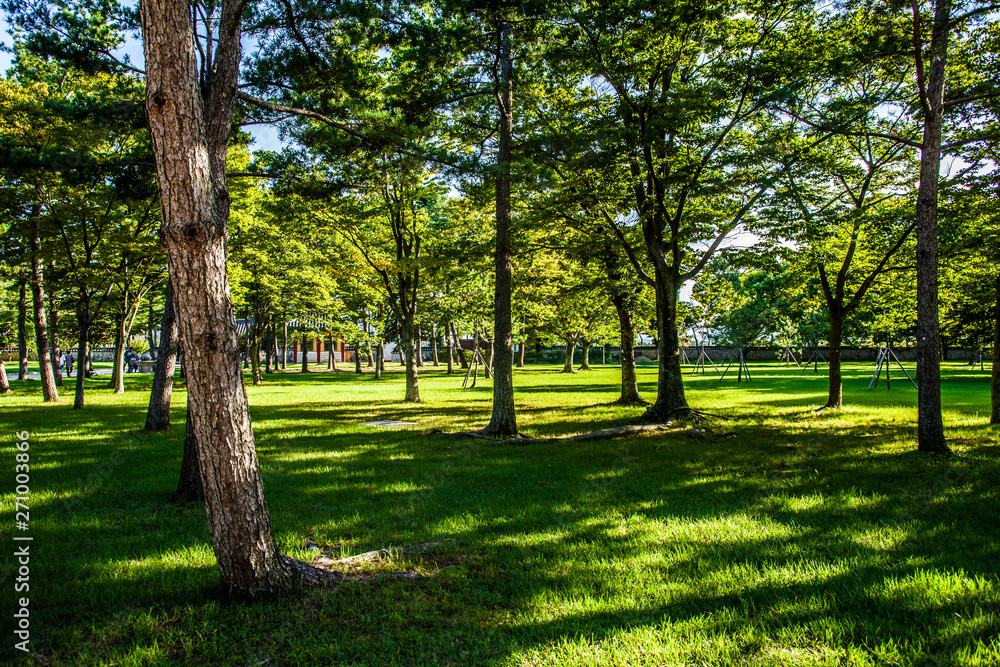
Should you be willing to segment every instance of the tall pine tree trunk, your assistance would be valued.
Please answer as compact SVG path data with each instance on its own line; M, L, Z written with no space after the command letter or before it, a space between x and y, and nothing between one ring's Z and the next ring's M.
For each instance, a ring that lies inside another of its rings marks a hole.
M940 372L941 350L938 299L938 244L937 211L947 47L948 43L951 0L937 0L930 48L927 53L931 64L923 69L930 74L926 82L926 104L920 166L920 179L916 203L917 323L918 449L925 452L946 453L951 451L945 441L940 390Z
M431 338L432 348L432 365L436 367L440 366L438 351L438 332L436 324L432 324L432 334Z
M612 300L618 315L620 326L620 354L621 376L621 391L616 403L622 405L646 405L647 403L640 395L637 384L637 373L634 350L635 334L632 313L628 308L624 296L616 295Z
M584 340L582 344L582 356L580 370L590 370L590 364L589 360L590 352L592 345L589 340Z
M690 412L685 395L680 361L677 325L677 296L679 285L668 269L654 265L655 271L654 275L657 322L658 385L656 402L646 410L645 418L655 421L665 422L680 414L686 414Z
M32 294L34 323L39 367L43 398L44 402L58 402L59 398L57 390L52 366L49 357L48 333L46 324L45 305L41 259L41 244L39 230L39 219L41 212L41 205L34 205L28 223L30 251L30 273L29 278Z
M484 431L486 435L497 437L512 437L518 434L513 390L512 289L512 256L511 241L512 219L510 188L512 149L513 59L511 51L511 28L509 24L500 26L498 50L499 59L498 108L500 118L498 142L498 175L496 179L496 241L495 264L494 334L492 338L496 346L494 359L495 369L493 380L493 407L491 419Z
M26 279L22 278L19 283L18 313L17 316L18 338L18 380L26 380L28 372L28 355L27 332Z
M831 326L829 341L830 345L828 363L829 368L828 401L824 407L832 409L841 407L843 403L842 378L842 333L844 317L839 306L832 306L830 310Z
M418 371L416 360L414 337L414 328L412 316L405 316L401 328L401 343L406 372L405 402L420 402L418 378Z
M144 0L140 4L146 71L146 108L161 196L163 236L187 374L187 388L208 522L222 582L231 595L241 597L271 594L291 589L296 579L296 566L279 552L270 523L239 364L236 326L226 267L230 199L225 174L228 139L231 133L240 58L242 5L232 0L221 0L217 45L207 90L202 91L188 0Z
M564 366L561 372L564 373L575 373L573 366L576 346L576 342L566 339L566 344Z
M166 430L170 425L170 407L172 395L173 381L178 345L177 332L171 283L167 281L165 305L160 327L160 338L149 405L144 428L146 432Z

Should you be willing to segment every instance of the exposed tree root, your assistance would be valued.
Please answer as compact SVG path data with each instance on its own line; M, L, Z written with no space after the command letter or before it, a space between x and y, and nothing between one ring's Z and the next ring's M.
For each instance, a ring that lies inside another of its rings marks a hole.
M618 438L645 432L664 431L671 430L674 426L669 422L664 424L629 425L609 428L572 436L544 438L519 437L511 438L496 438L484 435L480 432L469 432L447 433L437 429L430 431L425 435L442 435L453 437L482 439L492 443L515 444L544 444L582 442L596 440Z
M283 560L293 571L297 579L298 583L308 586L319 587L329 587L344 581L347 577L345 573L337 570L330 570L312 565L296 559L285 556L282 556Z

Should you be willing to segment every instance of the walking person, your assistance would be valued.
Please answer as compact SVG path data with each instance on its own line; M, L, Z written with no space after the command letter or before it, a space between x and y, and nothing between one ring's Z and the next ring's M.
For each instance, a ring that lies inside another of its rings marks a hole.
M75 363L75 356L70 352L66 352L66 360L67 376L72 376L74 361Z

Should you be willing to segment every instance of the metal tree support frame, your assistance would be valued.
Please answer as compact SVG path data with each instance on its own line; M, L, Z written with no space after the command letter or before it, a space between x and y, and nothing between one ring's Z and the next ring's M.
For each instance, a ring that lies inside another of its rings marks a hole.
M788 368L793 360L800 369L802 365L790 347L786 346L779 356L779 363L784 360L786 368L787 366Z
M890 375L889 370L891 361L895 360L900 369L915 389L917 385L904 368L896 355L887 341L886 347L881 349L876 364L876 369L868 386L867 391L877 386L883 364L885 365L886 379L886 383L887 389L891 389Z
M700 366L703 376L706 372L705 362L706 361L713 366L716 372L721 372L708 355L703 346L699 346L699 350L700 352L691 371L692 375L696 374Z
M818 372L818 365L819 361L829 364L828 360L823 355L819 350L818 342L814 345L812 355L801 365L804 370L811 362L814 366L814 373Z
M734 362L738 359L739 363L738 368L738 382L742 382L742 376L745 371L747 382L752 380L746 361L745 362L744 348L740 345L737 356L730 360L730 363L722 373L720 381L724 379L726 373Z

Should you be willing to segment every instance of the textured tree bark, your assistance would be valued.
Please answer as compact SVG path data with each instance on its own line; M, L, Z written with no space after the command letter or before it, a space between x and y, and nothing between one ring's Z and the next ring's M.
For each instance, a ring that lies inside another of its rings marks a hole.
M303 335L301 342L302 353L301 370L302 373L309 373L308 359L309 353L308 346L310 342L307 336Z
M518 353L516 365L517 368L523 368L525 364L525 354L526 342L522 340L522 343L518 347Z
M938 298L938 255L937 210L946 61L951 0L937 0L931 44L928 54L930 58L929 77L927 84L927 107L930 113L925 115L920 167L920 180L916 203L917 323L918 449L925 452L946 453L951 451L945 440L941 405L940 382L941 349Z
M361 360L360 349L358 349L360 345L355 346L354 355L355 368L354 372L357 374L363 374Z
M566 344L564 366L561 372L564 373L575 373L573 366L576 346L576 341L565 340Z
M371 368L375 365L375 357L373 347L370 340L367 340L366 343L367 350L367 354L366 367Z
M170 425L170 407L172 396L173 379L178 347L177 326L173 304L172 287L168 280L166 290L165 305L160 328L160 342L154 371L153 382L144 430L148 432L166 430Z
M626 305L624 295L616 295L612 300L616 308L620 325L620 346L621 388L620 395L616 403L622 405L646 405L647 403L640 395L637 384L637 374L634 351L635 332L632 314Z
M140 4L146 71L146 108L161 195L162 229L188 381L189 419L196 439L201 479L212 542L223 584L233 597L259 596L287 590L295 584L297 567L281 554L276 544L265 499L239 363L235 318L227 275L226 250L230 199L225 176L228 137L231 133L240 58L242 4L225 0L220 5L217 46L203 96L188 0L144 0Z
M42 270L40 257L41 251L41 244L39 232L39 217L41 213L41 205L35 205L29 218L28 226L30 249L30 269L29 280L31 285L33 308L33 313L38 360L43 398L44 402L58 402L59 398L57 390L52 366L49 359L48 333L46 324L45 305Z
M414 334L414 327L411 318L404 318L401 327L401 342L402 352L404 359L406 374L406 383L405 396L404 400L407 402L420 402L418 375L418 371L416 361Z
M518 435L513 391L512 288L512 256L511 241L512 215L510 199L510 176L512 153L513 60L511 52L511 25L503 25L500 29L498 51L500 68L497 95L500 120L498 143L498 175L496 181L496 229L494 327L493 341L496 348L494 357L493 404L491 419L484 431L486 435L497 437L512 437Z
M591 347L592 345L590 341L585 340L582 344L582 356L580 370L590 370L590 366L589 359Z
M831 330L829 338L830 349L828 361L829 369L828 400L824 408L833 409L841 407L843 403L842 378L842 335L844 316L840 313L831 308Z
M654 276L657 319L658 386L656 402L646 410L645 418L656 421L666 421L680 414L688 414L690 410L685 397L680 360L677 326L677 282L668 271L654 264L655 271Z
M1000 424L1000 275L997 276L995 287L995 324L992 359L991 386L991 424Z
M1 355L0 358L0 395L12 394L7 378L5 364Z
M200 469L197 438L189 399L187 417L185 421L185 435L179 481L172 499L175 502L197 502L205 500Z
M18 313L17 316L18 338L18 380L26 380L28 371L28 351L26 325L27 310L26 301L26 279L22 278L19 283Z

